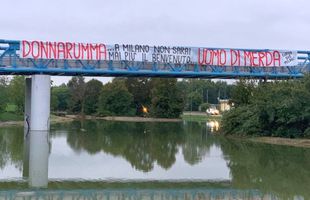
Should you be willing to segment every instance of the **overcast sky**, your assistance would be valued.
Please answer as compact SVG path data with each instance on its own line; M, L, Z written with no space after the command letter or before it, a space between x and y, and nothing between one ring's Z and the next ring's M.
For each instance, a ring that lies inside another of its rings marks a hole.
M206 47L249 48L302 50L310 50L310 0L304 0L83 0L0 0L0 39L23 40L63 41L82 42L102 42L108 44L121 43L159 45L170 45ZM52 77L56 84L67 82L70 77ZM101 77L100 80L106 81L111 79Z

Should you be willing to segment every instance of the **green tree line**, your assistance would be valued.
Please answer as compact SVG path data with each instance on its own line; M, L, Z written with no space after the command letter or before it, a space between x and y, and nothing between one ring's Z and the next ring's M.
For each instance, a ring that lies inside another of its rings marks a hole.
M177 79L159 79L137 78L115 78L110 82L104 85L100 81L93 79L87 82L86 83L83 77L74 77L66 84L59 86L52 87L52 111L65 111L70 113L91 115L110 116L125 116L146 115L156 117L163 117L170 118L179 117L183 110L183 104L184 104L180 89L177 85ZM148 112L143 113L143 107L147 108Z
M178 80L174 78L115 78L110 82L104 85L99 81L95 79L86 82L83 77L72 77L69 83L51 87L51 110L55 113L62 113L86 115L115 116L145 116L169 118L178 118L183 111L204 111L212 104L216 104L219 98L229 98L233 87L225 82L214 82L209 80L197 79L188 79ZM0 113L13 112L17 114L22 115L24 109L25 81L23 76L15 76L10 80L4 76L0 78ZM147 113L143 112L143 108L147 109Z
M237 83L232 92L232 101L235 105L235 108L224 114L222 121L222 129L225 134L250 135L287 137L310 137L310 76L308 75L303 78L298 80L276 81L264 83L256 83L252 81L241 80Z
M57 86L52 88L52 107L54 111L66 111L71 113L75 113L91 115L112 116L146 116L169 118L178 118L183 111L205 111L209 106L209 104L216 104L219 98L229 98L233 87L225 82L214 82L209 80L197 79L184 79L180 81L174 78L115 78L110 82L104 85L98 80L91 80L86 83L83 77L74 77L65 85ZM143 107L147 108L148 113L143 113Z

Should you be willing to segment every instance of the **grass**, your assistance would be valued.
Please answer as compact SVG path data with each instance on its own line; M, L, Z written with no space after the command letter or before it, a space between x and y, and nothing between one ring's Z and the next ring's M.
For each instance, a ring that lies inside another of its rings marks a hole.
M18 114L9 112L2 112L4 113L0 113L0 121L22 121L24 120L24 116L22 114Z
M205 122L211 120L220 120L222 116L220 115L182 115L181 118L186 121L190 121Z
M5 109L6 112L15 112L17 110L17 106L14 104L7 104L6 108Z
M24 118L23 114L19 114L15 111L17 111L17 106L14 104L7 104L3 112L0 113L0 120L1 122L14 121L23 121L24 119Z

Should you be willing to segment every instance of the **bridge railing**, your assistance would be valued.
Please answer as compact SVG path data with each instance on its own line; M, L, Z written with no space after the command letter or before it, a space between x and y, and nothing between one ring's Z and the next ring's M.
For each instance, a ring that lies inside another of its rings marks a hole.
M258 67L236 66L209 66L194 64L170 64L146 62L114 61L109 61L101 60L97 61L91 60L66 60L40 59L20 58L19 54L20 42L16 41L0 40L0 74L35 74L39 73L55 75L78 75L101 76L159 76L182 77L198 77L221 78L226 78L249 77L260 78L264 77L269 78L277 78L302 77L304 73L310 72L310 51L298 51L298 60L299 62L297 66L275 67Z

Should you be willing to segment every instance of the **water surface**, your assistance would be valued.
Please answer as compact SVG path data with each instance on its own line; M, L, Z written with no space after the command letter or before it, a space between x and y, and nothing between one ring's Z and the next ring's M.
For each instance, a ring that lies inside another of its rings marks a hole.
M80 195L80 191L105 192L121 188L124 195L130 187L140 191L153 191L145 193L156 195L163 192L169 196L173 192L181 194L196 194L203 193L205 198L222 194L222 199L228 195L243 195L242 199L254 199L259 197L267 199L310 199L310 149L256 143L235 139L228 139L210 131L205 123L192 123L188 122L174 123L152 123L93 121L89 121L66 123L53 125L50 132L25 133L23 127L4 127L0 129L0 187L2 191L0 197L13 190L30 190L41 185L45 190L71 190Z

